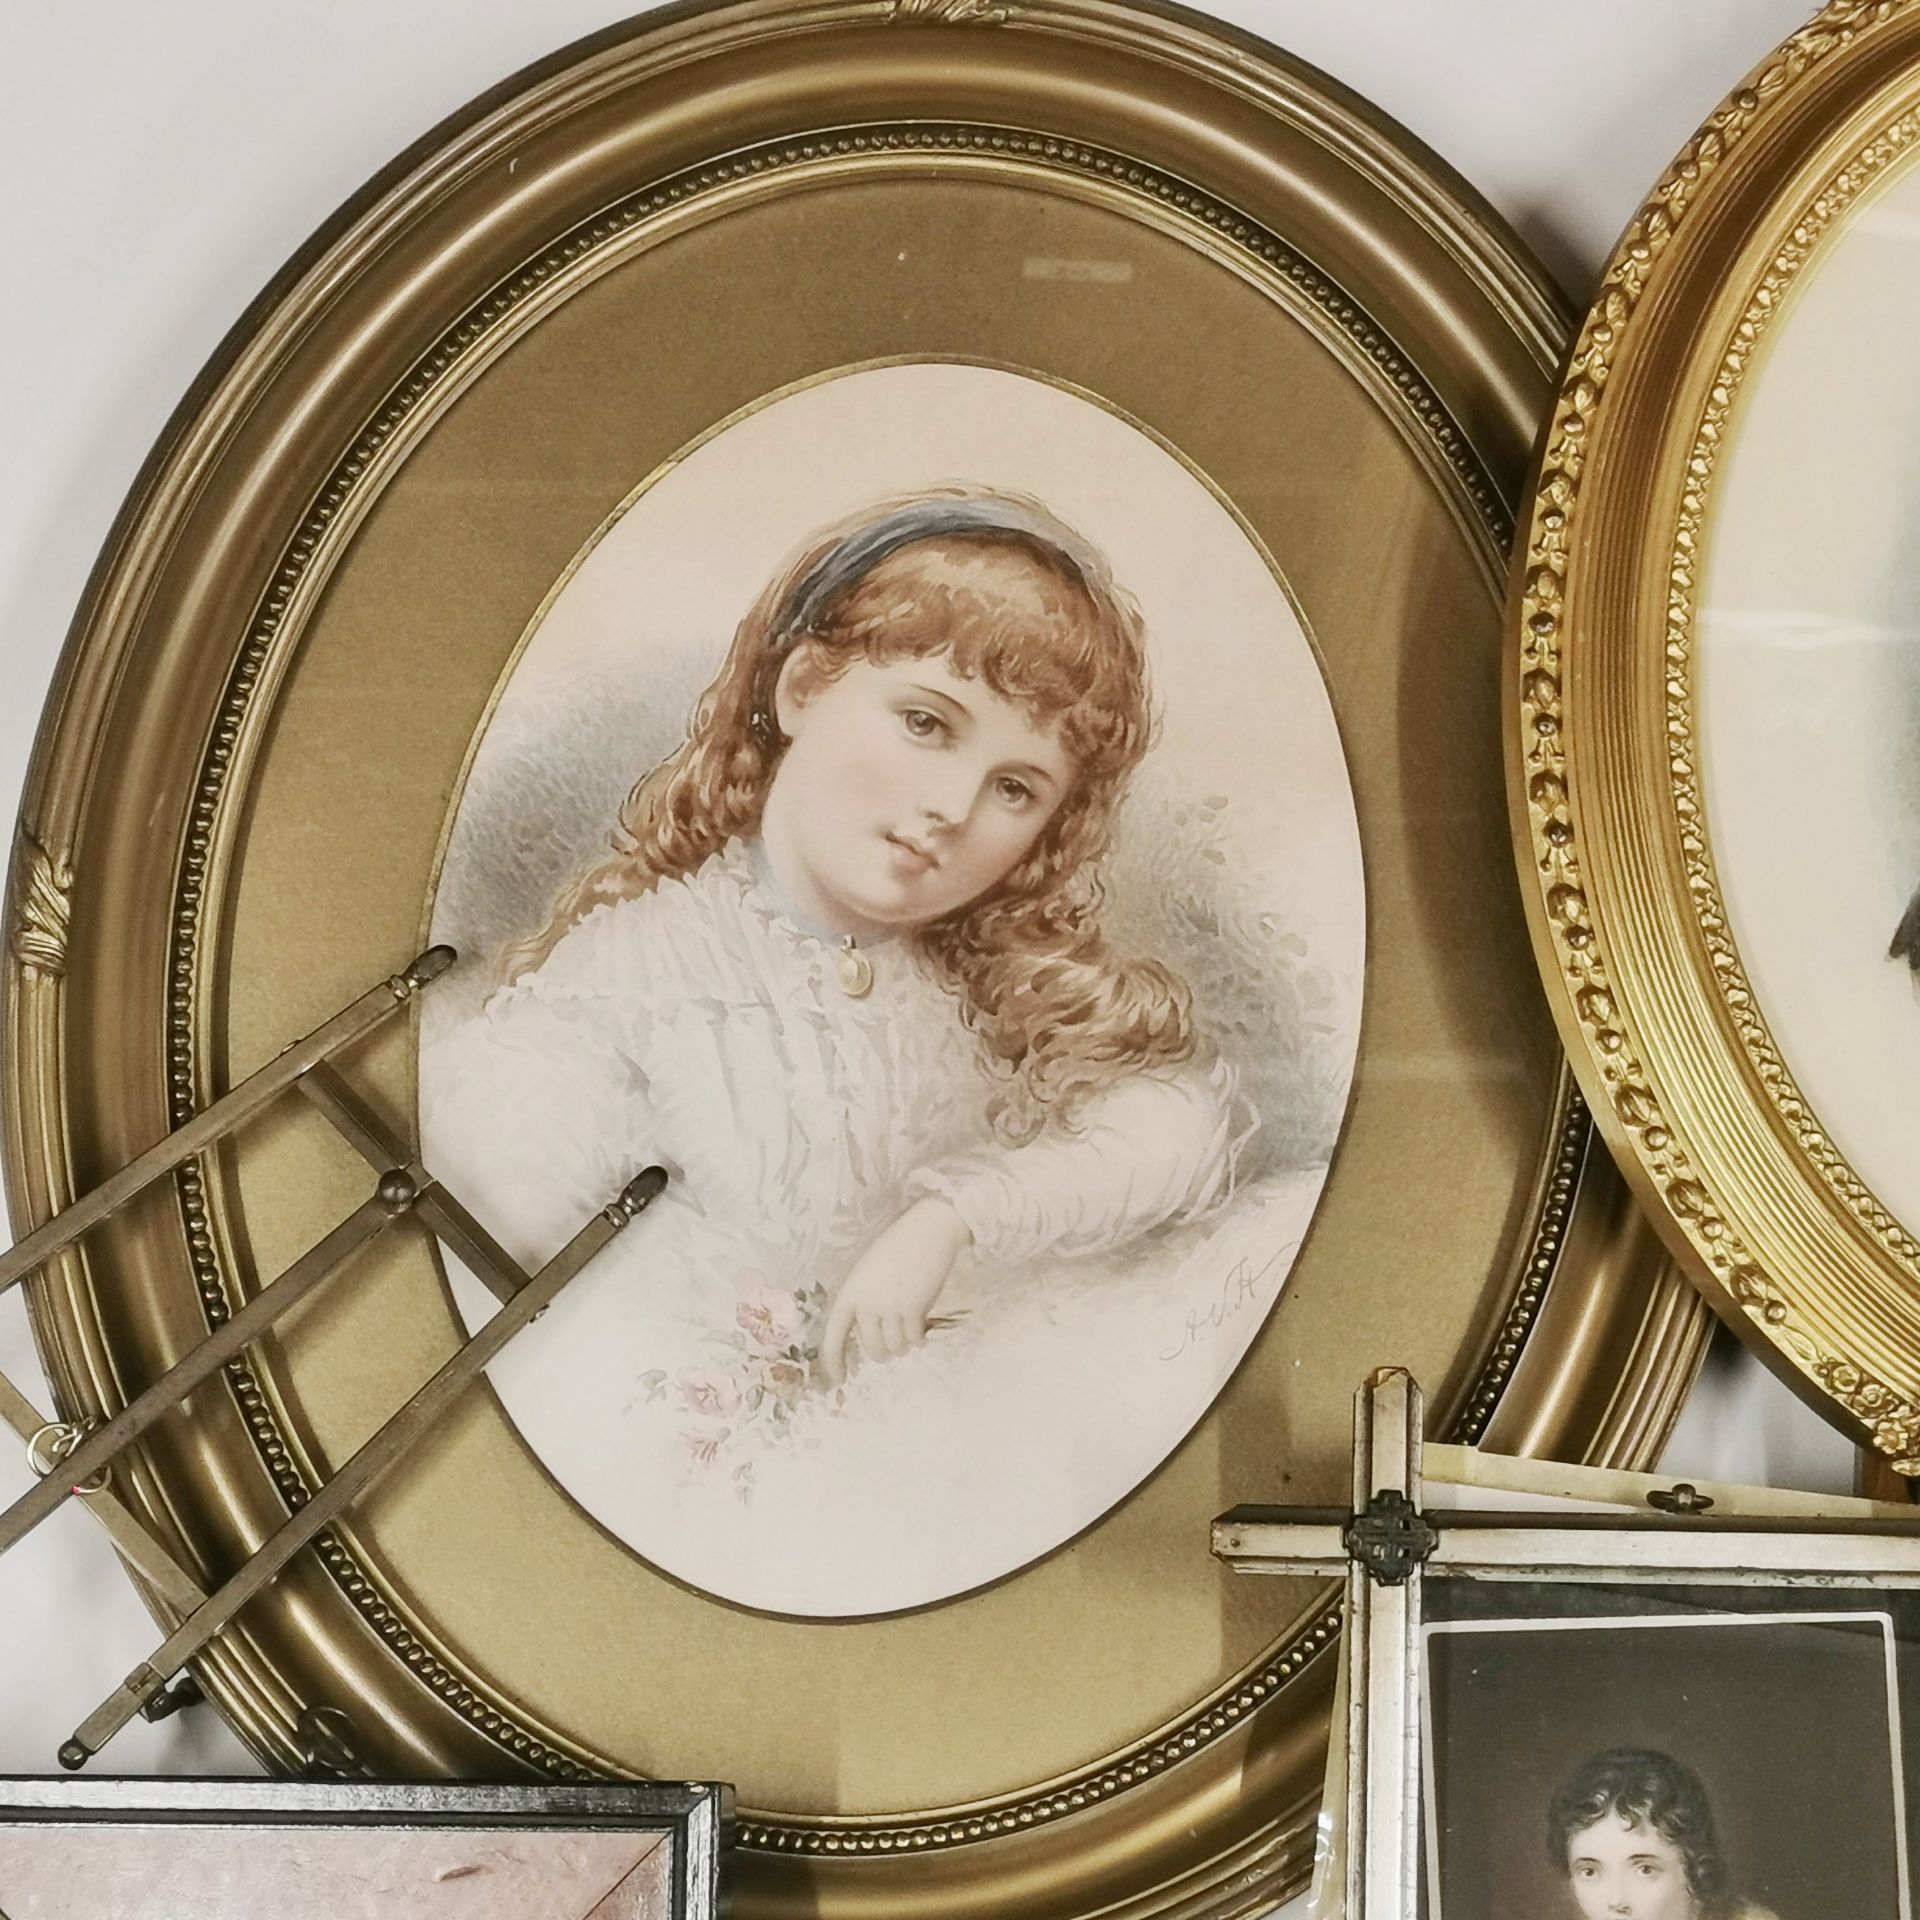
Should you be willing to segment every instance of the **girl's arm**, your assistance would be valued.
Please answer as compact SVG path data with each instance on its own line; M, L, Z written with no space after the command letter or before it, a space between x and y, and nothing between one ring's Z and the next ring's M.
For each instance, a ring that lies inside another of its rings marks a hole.
M1196 1217L1231 1192L1234 1159L1253 1122L1230 1068L1218 1061L1211 1067L1135 1075L1096 1102L1075 1131L1051 1133L1021 1147L980 1149L925 1168L907 1181L911 1203L861 1252L836 1294L822 1335L822 1366L829 1380L843 1377L852 1346L874 1361L898 1354L925 1340L927 1318L959 1254L970 1245L990 1262L1007 1263L1047 1252L1071 1256L1111 1251L1155 1227Z
M925 1341L929 1314L960 1252L968 1245L968 1231L951 1205L938 1195L927 1195L917 1199L866 1246L837 1290L821 1334L821 1367L829 1382L845 1377L850 1343L873 1361L897 1355Z
M1052 1129L1025 1146L980 1148L923 1170L908 1182L911 1194L943 1198L965 1225L976 1253L1000 1263L1048 1252L1074 1257L1115 1250L1155 1227L1196 1218L1231 1193L1236 1153L1253 1123L1230 1066L1219 1061L1176 1071L1135 1073L1096 1100L1073 1130Z

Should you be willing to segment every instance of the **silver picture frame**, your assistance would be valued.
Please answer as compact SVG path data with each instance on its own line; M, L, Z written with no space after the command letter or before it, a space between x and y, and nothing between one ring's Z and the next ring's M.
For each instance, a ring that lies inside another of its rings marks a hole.
M163 1920L190 1911L200 1920L245 1920L269 1910L282 1920L330 1920L347 1913L411 1920L416 1915L523 1913L547 1920L720 1920L726 1913L732 1789L716 1783L495 1785L0 1777L0 1912L33 1914L37 1920Z
M1311 1920L1445 1920L1430 1792L1437 1760L1426 1686L1432 1587L1630 1591L1641 1618L1606 1617L1604 1624L1658 1628L1714 1599L1713 1620L1735 1617L1806 1622L1834 1596L1876 1598L1920 1590L1920 1515L1887 1502L1802 1496L1480 1456L1445 1463L1481 1490L1555 1494L1561 1509L1477 1510L1439 1505L1426 1475L1422 1393L1407 1371L1389 1367L1373 1374L1356 1395L1353 1502L1349 1510L1240 1506L1214 1521L1213 1552L1239 1573L1340 1576L1345 1582L1341 1733L1329 1773ZM1894 1758L1887 1841L1901 1920L1910 1915L1894 1639L1915 1639L1915 1615L1898 1636L1888 1618L1886 1704ZM1568 1606L1562 1618L1525 1620L1540 1631L1591 1626L1592 1618ZM1798 1613L1781 1612L1784 1597L1814 1595ZM1757 1916L1769 1910L1751 1903L1732 1910Z

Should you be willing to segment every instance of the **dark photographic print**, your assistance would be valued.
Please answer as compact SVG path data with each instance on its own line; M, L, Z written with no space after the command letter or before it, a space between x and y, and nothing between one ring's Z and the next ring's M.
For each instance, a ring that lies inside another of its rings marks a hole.
M1907 1779L1900 1704L1900 1636L1891 1612L1871 1605L1732 1612L1637 1593L1560 1589L1556 1617L1461 1619L1429 1623L1425 1636L1426 1912L1444 1920L1910 1920ZM1753 1595L1712 1597L1749 1608ZM1586 1617L1564 1614L1570 1598Z

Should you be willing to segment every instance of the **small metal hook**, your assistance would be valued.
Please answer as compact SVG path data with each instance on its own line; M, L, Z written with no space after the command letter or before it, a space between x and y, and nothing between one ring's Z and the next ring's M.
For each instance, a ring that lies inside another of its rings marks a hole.
M35 1431L26 1444L26 1459L31 1470L38 1478L45 1478L54 1473L85 1437L86 1428L73 1423L57 1421L44 1424ZM83 1497L104 1491L109 1479L109 1469L103 1465L84 1481L73 1486L72 1492Z

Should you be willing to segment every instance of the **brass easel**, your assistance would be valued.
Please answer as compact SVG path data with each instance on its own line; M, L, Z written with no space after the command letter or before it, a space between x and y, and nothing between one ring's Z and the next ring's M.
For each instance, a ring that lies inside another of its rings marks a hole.
M171 1633L58 1749L61 1766L77 1770L139 1711L157 1717L181 1696L167 1683L291 1558L430 1428L516 1332L537 1316L602 1247L664 1190L668 1176L660 1167L647 1167L536 1273L529 1275L392 1135L331 1064L332 1058L393 1016L454 963L453 949L437 946L370 990L0 1256L0 1292L14 1286L162 1177L216 1144L280 1094L296 1086L379 1174L374 1194L117 1413L91 1431L44 1419L28 1398L0 1373L0 1414L24 1441L39 1482L0 1513L0 1552L5 1552L71 1496L82 1496L124 1559L183 1619ZM384 1423L211 1594L108 1488L110 1465L189 1392L241 1352L372 1238L409 1213L442 1240L499 1299L502 1308Z

